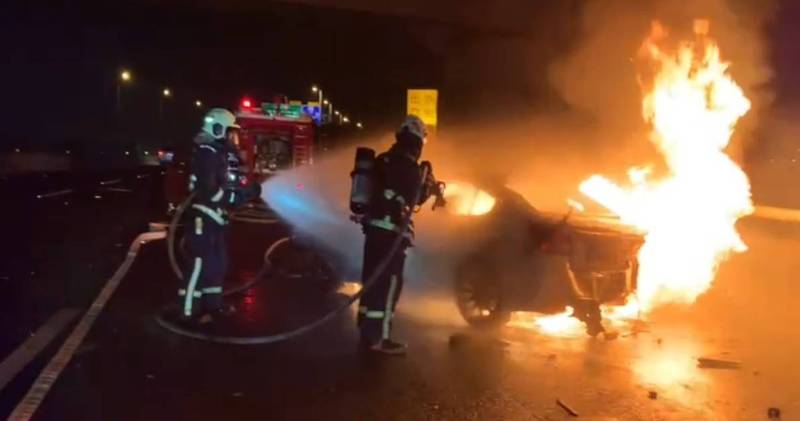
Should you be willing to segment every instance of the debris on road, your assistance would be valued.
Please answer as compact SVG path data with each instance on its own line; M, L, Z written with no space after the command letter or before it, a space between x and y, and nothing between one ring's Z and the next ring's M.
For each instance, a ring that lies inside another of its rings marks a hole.
M767 413L768 419L774 420L776 419L780 419L781 417L781 412L779 408L773 407L769 407Z
M721 369L737 369L741 368L741 363L735 361L704 357L700 357L698 360L698 368Z
M563 401L561 399L557 399L556 402L561 408L571 416L575 417L579 417L579 413L573 409Z
M652 400L656 400L658 397L658 393L655 391L649 391L648 394L648 398Z
M607 331L603 333L604 337L604 339L608 341L612 340L616 340L619 336L620 335L618 331Z

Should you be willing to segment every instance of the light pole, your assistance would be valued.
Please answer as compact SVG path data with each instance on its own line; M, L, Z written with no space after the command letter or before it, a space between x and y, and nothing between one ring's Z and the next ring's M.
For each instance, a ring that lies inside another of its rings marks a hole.
M131 82L132 78L132 73L128 70L124 69L120 71L119 76L116 83L116 108L118 112L121 111L121 92L122 84L126 84Z
M342 122L342 115L339 110L334 110L334 115L338 117L339 123L340 125Z
M164 101L172 96L172 92L169 88L165 88L162 90L162 94L159 98L159 121L163 121L164 107Z
M316 85L312 85L311 90L313 93L317 93L318 95L318 102L320 109L321 116L321 120L323 120L324 119L322 114L323 96L323 90L319 87Z
M327 106L328 110L328 114L329 122L332 122L333 118L332 112L332 108L333 104L327 99L326 99L322 102Z

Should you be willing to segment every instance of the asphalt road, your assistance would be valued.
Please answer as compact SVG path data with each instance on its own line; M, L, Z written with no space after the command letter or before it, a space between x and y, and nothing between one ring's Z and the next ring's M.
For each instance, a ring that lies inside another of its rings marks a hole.
M780 408L784 420L800 419L800 366L796 363L800 342L795 273L800 269L796 256L800 234L794 226L750 221L741 226L751 250L723 265L713 289L690 308L667 308L652 316L647 331L636 335L624 330L618 340L591 339L583 336L553 337L522 328L508 328L496 333L477 332L461 324L449 296L404 295L396 321L396 336L411 343L406 357L375 358L358 353L352 310L307 336L281 344L248 347L211 344L176 336L155 324L154 315L173 298L178 284L168 269L164 241L154 241L144 245L118 288L32 418L38 420L217 420L221 419L322 420L564 420L574 418L555 402L560 400L586 420L767 420L768 407ZM230 328L238 334L260 335L279 332L312 320L345 299L316 283L284 278L265 281L235 301L242 311ZM233 231L231 284L243 282L254 273L268 244L286 234L285 227L236 223ZM11 413L73 325L0 392L0 417ZM706 369L697 367L697 358L708 356L742 363L736 369ZM103 279L109 279L114 267L104 271ZM121 263L124 252L110 259Z

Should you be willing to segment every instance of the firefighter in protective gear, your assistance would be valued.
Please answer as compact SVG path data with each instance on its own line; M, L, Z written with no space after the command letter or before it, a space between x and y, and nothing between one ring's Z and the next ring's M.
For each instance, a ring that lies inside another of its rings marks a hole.
M396 141L388 151L375 157L373 177L374 187L369 207L362 221L365 240L362 274L362 282L372 277L379 263L389 256L399 236L403 237L399 246L389 258L389 263L383 272L379 274L371 288L364 293L359 304L358 322L362 346L372 351L389 354L405 354L406 345L392 340L390 334L392 319L403 285L403 270L405 258L405 249L410 246L414 228L410 223L410 216L414 209L424 203L431 194L430 187L432 175L423 180L423 165L418 163L427 134L424 123L417 117L409 115L396 134ZM403 230L403 221L409 217L409 225Z
M227 109L215 108L209 111L204 118L202 129L194 139L189 189L195 194L191 207L186 211L186 246L190 258L184 271L185 286L179 290L179 306L183 317L203 323L211 322L215 317L229 315L235 309L223 305L222 288L227 269L227 250L226 243L228 219L228 211L245 203L260 195L261 187L257 182L247 186L241 186L236 176L239 172L229 161L232 146L238 134L239 126L235 124L235 116Z

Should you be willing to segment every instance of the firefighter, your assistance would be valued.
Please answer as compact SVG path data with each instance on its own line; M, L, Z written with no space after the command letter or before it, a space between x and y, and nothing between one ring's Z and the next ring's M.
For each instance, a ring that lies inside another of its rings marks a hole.
M426 179L422 178L424 164L430 169L429 163L418 163L427 134L425 124L417 116L409 115L396 134L396 141L388 151L376 157L374 163L372 198L362 222L365 240L362 274L362 282L371 278L382 260L388 258L390 262L360 299L358 318L361 345L364 349L385 354L402 355L406 350L406 345L392 340L390 334L392 319L403 285L403 270L405 258L405 249L410 246L413 233L410 216L416 207L423 204L430 196L436 184L430 172ZM409 223L406 229L402 229L403 221L409 217ZM401 241L399 247L393 247L397 241Z
M233 313L236 309L223 305L222 288L227 269L227 252L226 243L228 219L228 211L261 195L261 187L257 182L245 187L241 186L237 177L238 171L229 160L232 145L237 143L238 129L233 112L220 108L213 108L205 115L202 129L194 139L189 189L195 194L191 207L187 210L186 231L186 244L190 258L184 272L185 286L179 290L179 301L182 317L204 324Z

